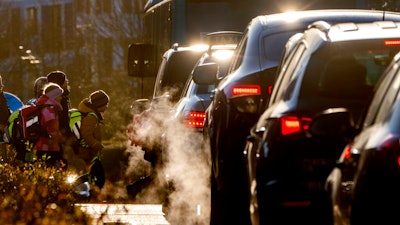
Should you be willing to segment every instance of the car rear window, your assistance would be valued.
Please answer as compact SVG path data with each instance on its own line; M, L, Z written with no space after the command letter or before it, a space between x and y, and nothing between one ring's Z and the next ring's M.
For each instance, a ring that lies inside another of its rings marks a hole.
M275 33L270 35L265 36L263 39L264 53L267 60L267 64L277 64L281 58L282 53L285 48L285 46L290 37L299 32L302 32L302 30L293 30L291 31L283 32L279 33Z
M172 96L172 101L177 101L180 96L184 86L189 77L190 73L197 61L201 57L202 52L192 51L183 51L181 52L177 52L170 57L168 62L164 62L165 66L164 70L160 72L161 74L159 82L156 86L156 91L157 95L160 95L168 90Z
M384 45L384 40L369 40L367 41L355 41L328 43L317 51L312 55L306 69L303 81L301 94L305 97L312 95L320 95L329 98L341 98L344 96L348 98L358 98L362 86L374 87L381 75L395 54L400 50L400 46L395 45L391 46Z
M197 95L207 94L211 94L214 89L216 88L215 85L198 85L196 92Z
M333 106L356 108L368 103L374 92L374 87L378 81L381 75L395 54L400 50L400 46L396 45L385 45L385 40L377 39L378 40L351 41L328 43L317 51L311 56L304 75L299 96L299 101L309 98L313 96L320 99L320 101L313 101L314 106L306 106L320 109Z

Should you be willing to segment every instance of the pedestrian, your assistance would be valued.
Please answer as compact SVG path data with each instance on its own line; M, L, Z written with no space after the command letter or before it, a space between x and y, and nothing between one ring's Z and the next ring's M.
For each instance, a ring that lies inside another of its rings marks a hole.
M28 100L27 104L30 105L32 105L36 103L38 98L43 94L43 89L47 82L47 78L46 76L43 76L39 77L35 80L33 89L34 91L34 97L29 100Z
M13 141L12 146L15 150L16 154L15 156L15 160L23 162L31 162L32 160L32 149L35 143L33 143L30 141L25 140L21 139L17 139ZM47 84L47 79L46 75L41 77L37 78L34 83L33 89L34 95L31 99L27 101L26 105L35 105L38 99L43 93L44 86Z
M61 152L61 144L64 140L62 134L60 130L59 116L59 112L63 110L61 103L63 89L57 84L49 82L44 88L44 92L39 98L36 104L38 106L46 104L50 106L46 106L41 109L40 124L47 133L47 135L40 136L35 145L36 154L36 158L40 160L44 160L47 165L65 169L66 166L63 159Z
M7 123L9 117L11 113L11 111L8 105L7 100L3 91L4 86L2 81L2 77L0 74L0 136L1 144L0 148L2 159L4 160L8 155L7 145L3 142L4 129Z
M60 129L62 134L65 139L65 141L60 147L62 157L63 155L64 162L67 166L67 161L65 155L65 148L71 145L72 139L72 133L69 126L69 110L71 109L70 100L70 90L69 81L66 74L63 71L57 70L51 72L46 75L47 79L48 82L52 82L57 84L63 89L63 93L61 103L63 110L59 112L59 119Z
M78 156L84 160L87 170L89 174L89 179L91 183L97 186L101 189L104 185L105 181L105 174L103 166L101 162L100 157L101 152L104 147L102 141L103 117L104 113L108 107L110 99L106 92L102 90L98 90L91 93L88 98L84 98L78 105L78 110L82 113L87 115L82 118L80 131L82 139L80 142L78 149Z
M10 117L11 112L7 102L7 100L4 94L3 90L4 86L2 81L2 77L0 74L0 127L1 137L3 137L4 127L6 126L9 115Z

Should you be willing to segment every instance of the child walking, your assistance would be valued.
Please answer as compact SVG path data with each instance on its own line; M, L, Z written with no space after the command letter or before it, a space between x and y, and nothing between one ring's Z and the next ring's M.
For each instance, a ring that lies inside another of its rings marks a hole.
M82 118L80 131L81 135L81 140L78 147L78 156L83 159L86 165L87 169L89 173L89 178L91 183L97 185L100 189L104 186L105 180L105 175L103 166L100 160L100 153L104 147L102 144L103 115L107 108L110 100L109 96L102 90L98 90L90 94L88 98L84 98L78 105L78 109L81 113L87 115Z

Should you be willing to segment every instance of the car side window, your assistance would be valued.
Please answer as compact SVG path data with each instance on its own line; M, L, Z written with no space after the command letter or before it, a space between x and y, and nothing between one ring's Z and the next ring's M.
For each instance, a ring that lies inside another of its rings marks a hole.
M392 95L392 99L394 94L394 92L393 91L389 91L389 88L393 88L395 81L400 82L400 77L395 75L398 73L399 67L397 66L393 66L393 64L400 63L398 61L396 62L392 62L392 65L388 66L388 70L386 72L386 76L381 80L378 83L375 95L369 107L369 109L364 122L364 126L369 126L374 123L374 122L377 118L378 110L381 108L385 108L380 106L385 103L388 107L387 102L390 97L386 97Z
M393 104L393 103L395 100L400 87L400 76L395 76L394 80L389 85L386 89L386 93L385 97L381 99L381 105L377 113L375 121L383 121L386 116L387 112L389 111Z
M283 52L284 55L282 55L280 63L280 65L278 65L279 71L278 69L277 74L278 72L274 87L277 91L273 93L272 92L271 101L274 101L277 96L281 94L277 92L279 91L284 79L284 76L280 74L286 73L285 72L288 68L289 62L290 62L294 59L292 58L296 55L292 52L296 52L296 50L292 50L294 51ZM296 46L294 46L293 49L296 49Z
M195 93L199 95L200 94L211 94L214 89L215 89L215 85L198 85L196 89Z
M262 42L263 44L263 53L266 61L261 63L263 63L267 65L271 63L279 62L279 60L281 60L283 52L284 52L286 43L294 34L300 32L297 30L293 31L290 31L277 33L273 34L269 34L264 37Z
M394 133L399 133L400 131L400 92L399 92L392 108L393 110L388 113L388 117L386 118L388 122L389 123L390 123L389 129Z
M241 40L236 48L233 59L232 58L231 64L229 67L227 74L229 74L237 69L242 63L247 44L247 32L245 32L245 35L244 35L242 40Z
M276 94L274 101L279 101L277 100L284 98L286 101L291 95L291 93L293 93L295 81L294 76L296 74L294 70L297 68L297 65L303 55L303 54L306 49L306 45L305 47L304 43L300 43L293 51L289 57L286 61L284 66L283 66L281 71L282 75L282 80L277 89Z

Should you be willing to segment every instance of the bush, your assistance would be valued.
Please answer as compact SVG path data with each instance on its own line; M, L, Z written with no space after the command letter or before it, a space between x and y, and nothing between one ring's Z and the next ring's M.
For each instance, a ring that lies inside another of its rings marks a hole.
M39 160L35 163L31 164L25 163L6 163L0 164L0 190L2 193L0 196L0 224L89 224L90 220L88 216L82 213L79 208L74 207L74 204L77 200L72 191L72 186L68 183L66 179L69 175L67 171L49 167L43 162Z

